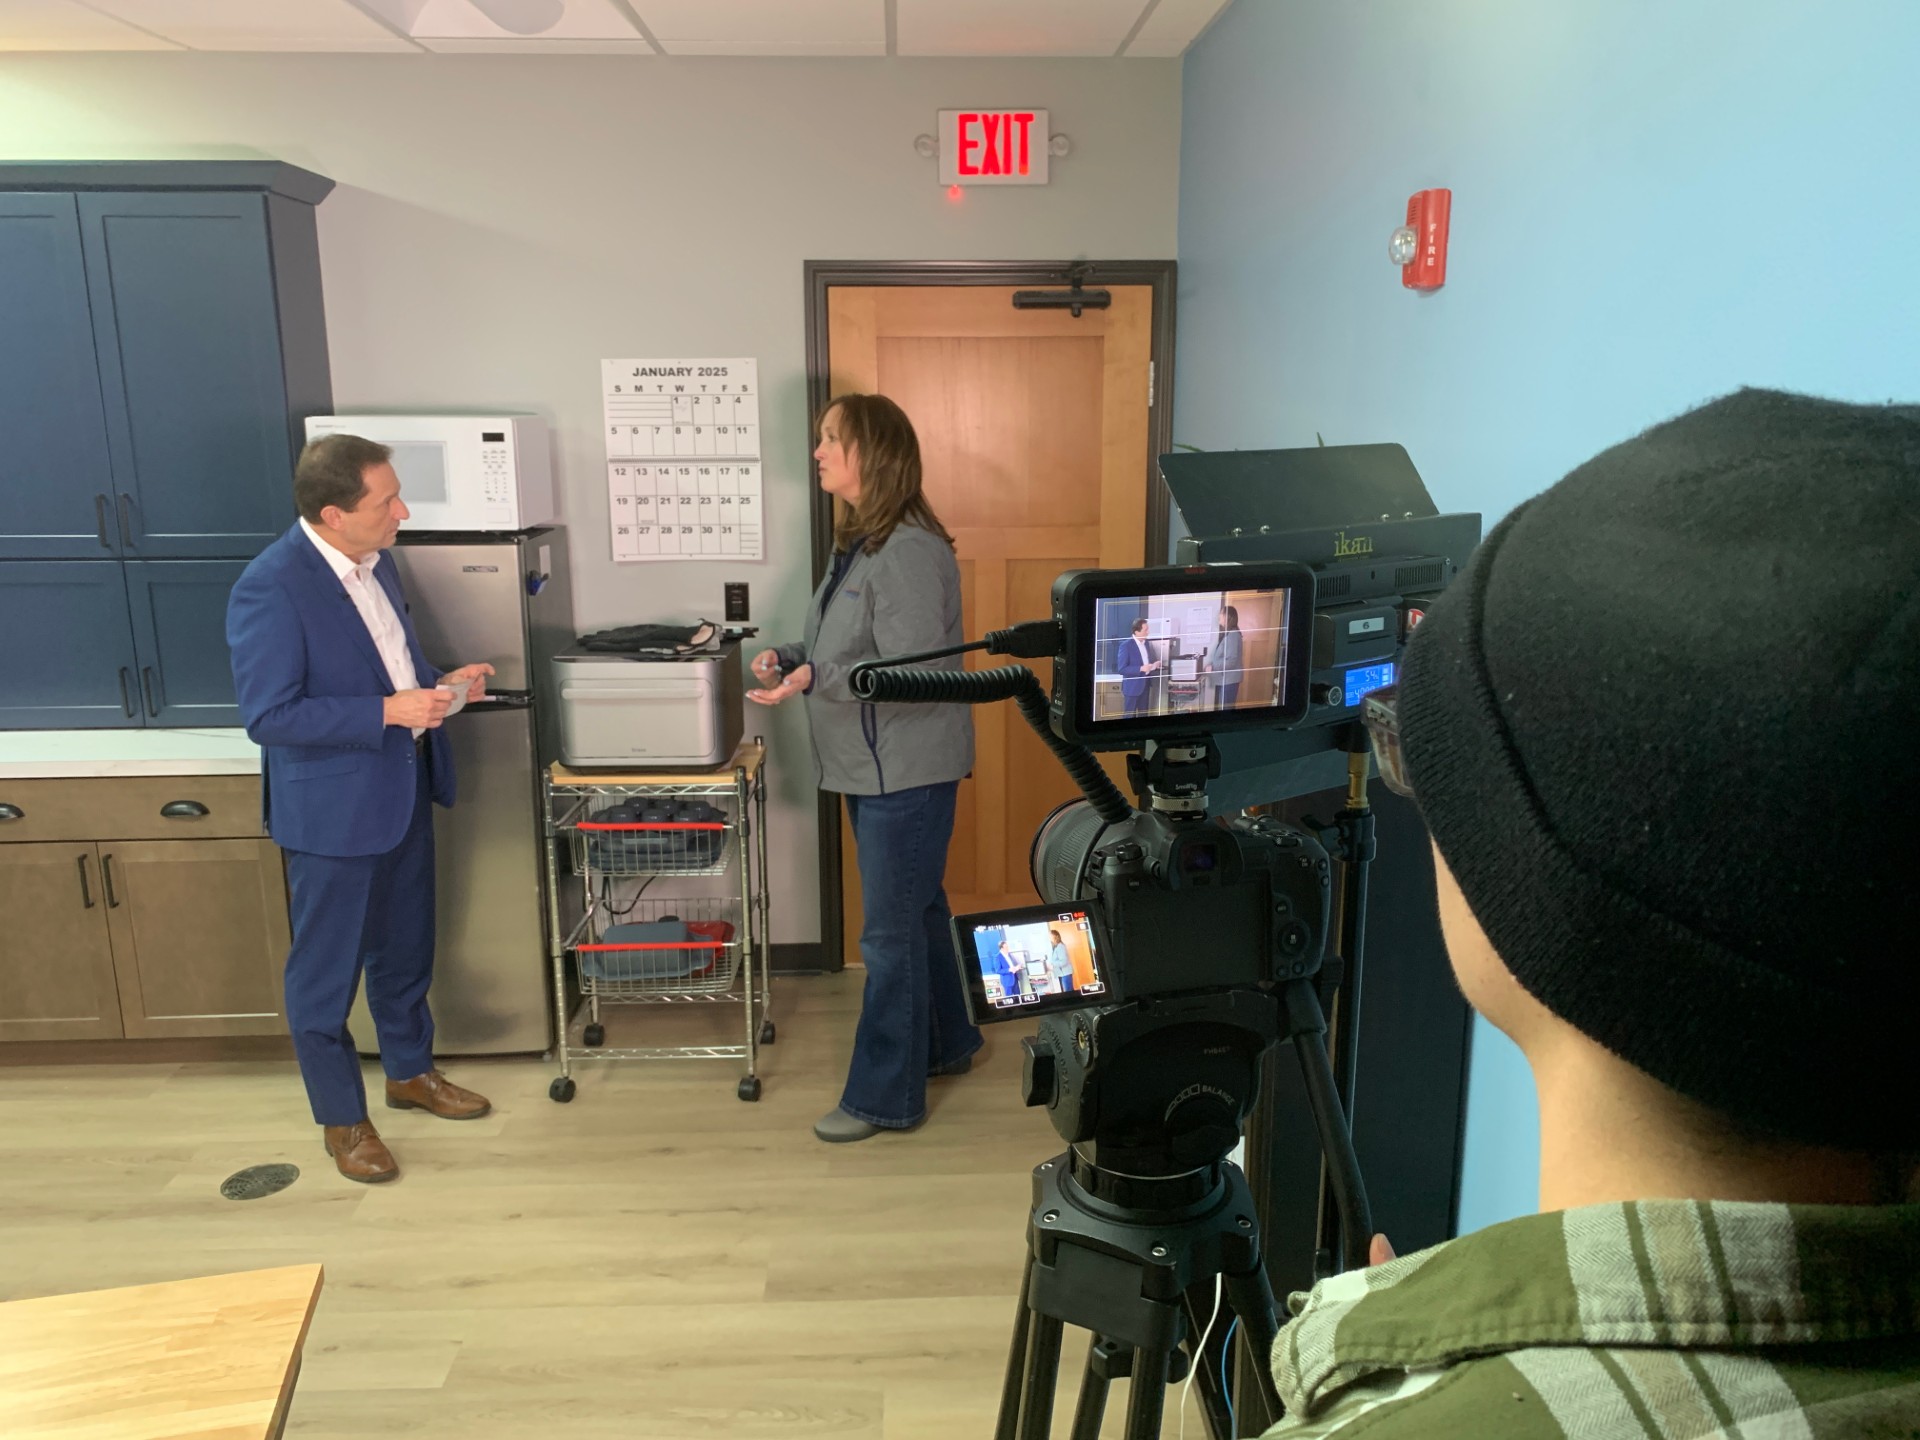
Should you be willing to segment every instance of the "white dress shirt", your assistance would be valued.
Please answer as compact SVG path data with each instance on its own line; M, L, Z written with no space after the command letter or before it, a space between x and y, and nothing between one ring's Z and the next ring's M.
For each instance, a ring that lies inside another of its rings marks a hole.
M386 592L373 573L383 557L380 551L358 563L323 539L303 517L298 523L344 586L379 653L395 692L420 688L401 622ZM416 727L411 731L416 740L424 731Z

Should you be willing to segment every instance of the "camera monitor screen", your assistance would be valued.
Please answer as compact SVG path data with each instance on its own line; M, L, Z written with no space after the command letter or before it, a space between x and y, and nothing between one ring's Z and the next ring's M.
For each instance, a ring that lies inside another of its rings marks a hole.
M953 928L973 1020L981 1025L1070 1008L1107 996L1109 989L1095 927L1088 909L1070 904L978 913L954 917Z
M1306 714L1314 597L1311 573L1295 565L1172 567L1143 571L1081 572L1056 599L1069 630L1073 692L1065 706L1075 738L1086 740L1199 733L1295 723Z

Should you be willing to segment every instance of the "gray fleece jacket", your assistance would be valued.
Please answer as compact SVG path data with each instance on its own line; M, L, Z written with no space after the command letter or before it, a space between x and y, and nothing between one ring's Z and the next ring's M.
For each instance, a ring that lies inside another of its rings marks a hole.
M848 687L854 665L882 656L924 651L962 642L960 577L955 556L945 541L918 526L902 524L876 554L858 553L829 600L825 580L814 596L801 643L778 647L785 668L811 663L815 678L807 696L816 782L821 789L852 795L884 794L964 778L974 766L974 739L970 707L956 704L911 705L858 702ZM955 656L930 665L959 671L963 661Z

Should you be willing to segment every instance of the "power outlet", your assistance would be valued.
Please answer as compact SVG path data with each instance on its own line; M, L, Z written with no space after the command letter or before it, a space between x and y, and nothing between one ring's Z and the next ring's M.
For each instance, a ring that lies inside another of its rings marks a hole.
M724 585L724 618L727 623L744 623L750 620L749 599L749 588L747 582L729 582Z

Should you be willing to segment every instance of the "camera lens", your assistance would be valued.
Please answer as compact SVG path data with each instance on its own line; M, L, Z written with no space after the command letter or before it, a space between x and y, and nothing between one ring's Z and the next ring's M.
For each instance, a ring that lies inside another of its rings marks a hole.
M1131 822L1120 826L1109 826L1083 797L1060 804L1038 827L1030 853L1030 872L1036 891L1046 903L1062 903L1090 895L1088 879L1094 848L1131 834Z

